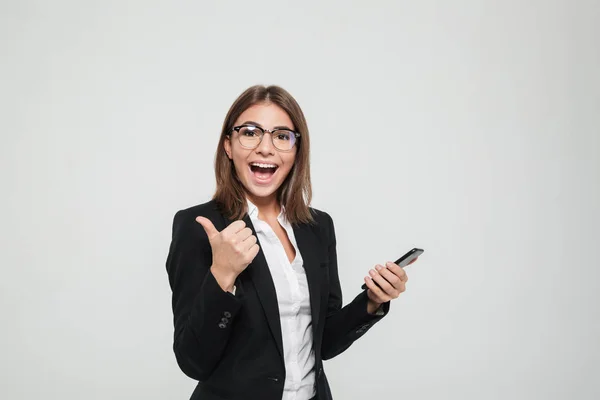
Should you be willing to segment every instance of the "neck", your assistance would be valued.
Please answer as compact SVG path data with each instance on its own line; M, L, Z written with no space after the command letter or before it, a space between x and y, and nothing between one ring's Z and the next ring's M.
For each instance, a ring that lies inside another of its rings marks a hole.
M267 197L257 197L250 194L246 194L249 200L257 207L258 211L258 217L263 220L276 219L282 209L277 201L275 193L274 195Z

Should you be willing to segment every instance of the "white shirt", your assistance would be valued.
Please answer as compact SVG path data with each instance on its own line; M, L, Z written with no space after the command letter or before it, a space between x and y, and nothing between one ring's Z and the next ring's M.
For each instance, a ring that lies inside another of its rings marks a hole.
M313 347L312 322L308 285L301 254L297 245L292 227L283 215L283 207L277 219L286 232L295 250L296 255L294 260L290 263L282 243L268 223L258 218L258 208L247 199L248 213L256 232L259 244L265 256L276 290L281 325L286 376L282 400L308 400L315 396L315 376L314 369L315 359Z

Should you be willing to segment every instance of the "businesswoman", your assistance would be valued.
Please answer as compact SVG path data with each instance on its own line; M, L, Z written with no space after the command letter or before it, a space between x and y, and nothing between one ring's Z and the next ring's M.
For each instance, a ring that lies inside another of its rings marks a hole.
M282 88L275 86L253 86L240 95L230 108L223 125L215 159L217 189L211 201L175 213L172 238L166 265L171 288L174 319L174 352L179 366L185 374L199 382L190 399L213 400L257 399L262 400L287 400L332 399L322 361L339 355L389 312L390 301L404 291L407 277L403 269L392 263L375 266L365 278L367 288L343 308L336 253L336 238L332 219L326 212L310 207L311 191L309 160L309 133L303 113L294 98Z

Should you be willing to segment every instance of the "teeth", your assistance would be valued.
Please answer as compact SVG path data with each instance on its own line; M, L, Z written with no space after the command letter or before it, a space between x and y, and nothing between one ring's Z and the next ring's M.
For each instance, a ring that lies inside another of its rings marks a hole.
M262 168L277 168L277 166L273 164L266 164L253 162L249 165L261 167Z

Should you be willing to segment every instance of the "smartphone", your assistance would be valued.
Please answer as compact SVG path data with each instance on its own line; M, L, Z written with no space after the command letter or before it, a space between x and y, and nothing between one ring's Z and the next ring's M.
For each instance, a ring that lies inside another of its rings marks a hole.
M396 264L403 268L404 267L421 255L424 251L423 249L417 248L413 248L394 262ZM362 290L367 289L367 287L366 283L362 285ZM373 283L377 284L374 280Z

